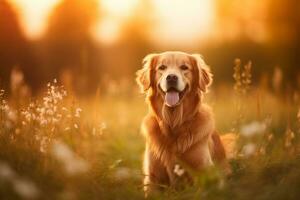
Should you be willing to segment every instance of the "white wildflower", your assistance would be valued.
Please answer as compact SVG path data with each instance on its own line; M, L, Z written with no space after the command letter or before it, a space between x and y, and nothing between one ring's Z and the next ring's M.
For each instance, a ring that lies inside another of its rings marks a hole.
M81 114L82 110L81 108L77 108L75 111L75 117L79 117L78 118L80 117L80 112Z
M48 142L49 139L46 137L42 137L40 140L40 151L43 153L45 153L47 148Z
M0 161L0 179L9 180L13 179L13 177L14 179L16 174L15 173L10 167L7 163Z
M31 113L27 111L23 113L22 113L25 117L26 121L30 122L32 117L31 118Z
M34 183L28 180L22 179L21 180L18 176L8 164L4 162L0 161L0 179L2 179L8 181L12 184L15 191L19 196L25 199L33 199L38 197L40 192Z
M87 162L84 160L80 158L76 158L75 160L75 158L68 164L65 163L65 168L66 172L70 175L76 175L74 174L84 173L88 171L89 170L89 166Z
M40 192L39 191L35 184L31 181L23 179L17 179L13 181L13 185L14 189L18 195L19 194L22 198L30 199L34 199L38 197Z
M47 96L46 96L44 97L43 98L44 102L50 102L51 100L51 98Z
M17 113L16 112L11 110L12 111L9 111L7 115L9 120L13 121L14 123L17 119Z
M174 168L174 173L180 177L181 176L185 173L185 170L180 167L180 165L176 164Z
M54 117L53 119L52 117L52 121L54 124L59 122L59 119L58 119Z
M62 90L62 94L63 96L67 96L67 91L66 90Z
M74 127L76 129L78 129L78 126L75 122Z
M266 127L265 123L262 123L255 121L251 123L243 126L240 131L242 136L247 137L252 137L256 135L264 133L264 131L265 131L267 127Z
M39 112L41 114L45 114L46 109L43 107L41 108L37 108L37 112Z
M54 114L53 110L49 109L48 109L46 113L49 115L54 115Z
M115 179L121 181L119 180L124 180L130 178L130 169L126 167L118 167L116 170L114 175Z
M2 108L3 111L8 112L9 112L10 108L9 107L6 103L4 99L3 101L3 105L4 104Z
M107 126L105 122L102 122L100 125L100 129L101 131L107 129Z
M55 158L62 163L67 174L68 173L70 175L75 175L75 174L87 172L89 170L89 166L87 162L84 160L76 156L70 148L65 144L59 141L55 141L52 147L52 153Z
M256 150L256 144L252 143L249 143L245 145L244 146L242 149L242 154L247 157L248 157L254 154Z
M56 114L57 110L57 106L53 106L53 112L55 112Z
M38 142L41 138L41 136L37 135L35 135L36 142L37 140Z
M45 119L41 119L40 124L40 125L44 126L48 124L48 121Z
M52 153L56 158L57 159L60 161L71 160L73 156L73 153L69 147L65 144L59 141L55 141L53 145L52 152Z

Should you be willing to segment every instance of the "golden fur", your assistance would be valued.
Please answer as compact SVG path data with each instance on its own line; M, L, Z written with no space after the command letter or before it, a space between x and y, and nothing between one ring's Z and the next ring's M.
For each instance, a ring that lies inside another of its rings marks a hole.
M142 123L142 132L146 140L146 148L144 156L144 169L145 177L144 182L146 194L161 185L174 185L176 177L174 170L175 164L182 163L192 169L199 171L216 163L224 163L225 159L225 151L219 135L215 132L215 125L213 115L210 107L202 103L202 96L207 90L212 81L212 75L209 68L198 54L189 54L181 52L165 52L160 54L151 54L145 57L143 64L143 68L137 72L137 81L143 93L147 95L146 101L149 107L149 111ZM164 94L160 89L158 84L159 76L157 68L158 63L173 63L175 70L180 70L176 67L182 62L189 66L189 72L185 72L185 78L188 85L180 104L174 107L168 107L164 101Z

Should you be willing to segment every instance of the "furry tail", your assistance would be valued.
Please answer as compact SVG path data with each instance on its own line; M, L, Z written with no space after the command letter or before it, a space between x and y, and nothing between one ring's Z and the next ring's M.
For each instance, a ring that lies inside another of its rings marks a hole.
M237 141L238 137L237 134L231 133L226 133L228 134L220 135L220 136L222 143L223 143L227 159L232 159L236 157L237 145Z

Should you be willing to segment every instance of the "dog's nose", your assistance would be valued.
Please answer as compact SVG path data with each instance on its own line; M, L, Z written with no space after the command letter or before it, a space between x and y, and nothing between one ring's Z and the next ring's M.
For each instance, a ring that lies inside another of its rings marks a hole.
M177 82L178 78L176 75L172 74L171 74L167 76L166 79L168 82Z
M177 76L173 74L169 74L166 78L167 83L167 87L170 88L176 88L177 87L178 77Z

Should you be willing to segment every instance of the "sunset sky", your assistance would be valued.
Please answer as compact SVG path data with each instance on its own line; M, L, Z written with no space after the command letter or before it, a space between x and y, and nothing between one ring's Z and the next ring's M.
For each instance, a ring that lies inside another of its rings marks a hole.
M168 43L191 43L196 39L203 39L209 36L213 27L214 21L214 5L212 0L189 0L189 3L183 0L153 0L154 9L153 16L159 20L153 29L152 35L154 40L158 40ZM120 27L125 20L128 19L139 4L139 0L100 0L101 8L105 14L93 30L93 35L100 41L106 43L114 43L122 33L120 31ZM50 13L53 9L61 0L9 0L16 8L20 17L21 23L27 36L32 39L35 39L41 36L47 25L47 20Z

